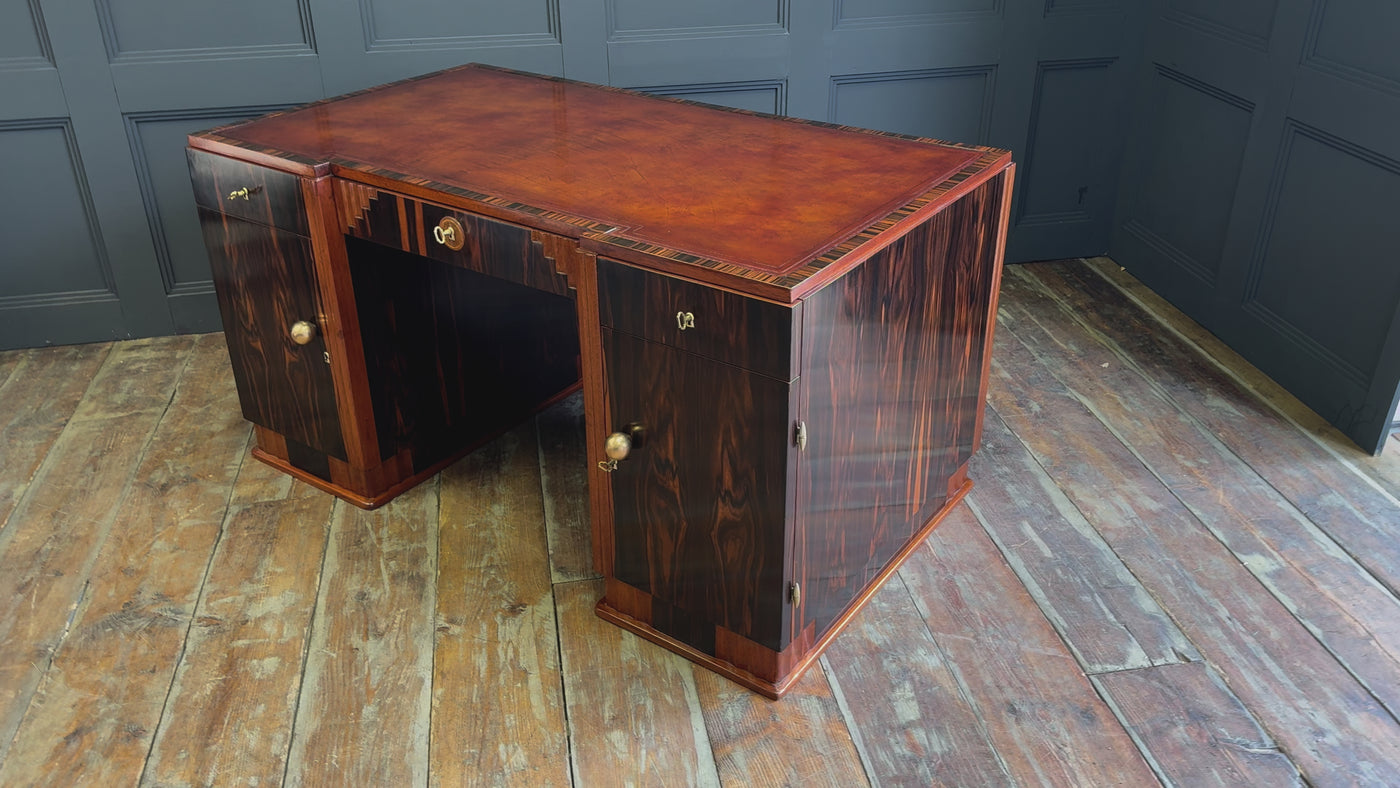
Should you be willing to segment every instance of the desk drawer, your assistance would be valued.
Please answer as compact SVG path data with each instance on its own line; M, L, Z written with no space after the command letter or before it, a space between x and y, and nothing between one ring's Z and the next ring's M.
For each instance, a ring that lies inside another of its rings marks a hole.
M187 149L194 196L198 205L232 216L257 222L305 236L309 234L307 220L302 204L299 176L192 149Z
M365 202L363 209L346 228L353 236L468 270L558 295L570 296L567 277L558 271L554 261L546 256L542 246L533 242L531 231L527 228L388 192L374 191L374 197ZM341 182L337 186L344 200L355 199L349 195L365 188Z
M788 382L796 376L797 348L793 339L797 308L771 303L602 259L598 261L601 324L605 326Z

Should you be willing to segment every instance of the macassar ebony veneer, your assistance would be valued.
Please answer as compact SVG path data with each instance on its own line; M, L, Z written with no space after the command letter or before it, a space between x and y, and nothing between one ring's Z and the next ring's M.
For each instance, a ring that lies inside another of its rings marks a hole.
M771 697L780 697L970 486L965 469L978 441L1014 167L1004 151L766 116L474 64L190 136L190 168L244 415L257 426L257 457L363 507L379 505L548 404L582 387L585 405L594 560L606 582L599 615Z

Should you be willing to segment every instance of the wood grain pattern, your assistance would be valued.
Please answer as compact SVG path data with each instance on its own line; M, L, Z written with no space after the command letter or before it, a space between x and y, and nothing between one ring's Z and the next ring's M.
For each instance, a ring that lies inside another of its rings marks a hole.
M971 508L1031 594L1088 672L1096 673L1200 659L1197 650L1099 534L993 410L985 418L984 445L971 464L978 483L968 499Z
M69 618L82 599L93 564L117 516L113 502L121 500L168 403L193 340L183 337L178 343L132 342L117 346L108 355L70 421L41 464L31 486L0 534L0 599L9 601L0 607L0 685L0 759L5 758L21 720L67 630Z
M765 699L707 670L694 671L697 689L721 783L727 786L768 786L772 785L852 787L870 785L857 751L826 678L819 670L807 673L780 703Z
M391 167L407 174L627 227L627 238L675 247L698 255L780 273L823 251L979 158L977 150L795 123L757 115L720 112L691 103L661 103L641 95L495 69L467 67L318 105L314 111L295 110L219 131L222 137L283 149L311 159ZM421 107L432 106L435 121L454 132L440 135L422 122ZM769 218L757 224L748 218L759 213Z
M1373 457L1359 451L1350 439L1203 328L1137 280L1108 258L1091 258L1084 261L1086 267L1112 284L1145 319L1160 323L1165 330L1181 337L1192 355L1186 362L1190 366L1199 363L1218 367L1228 376L1242 383L1247 390L1274 410L1341 459L1344 468L1360 473L1378 484L1392 497L1400 497L1400 438L1394 434L1382 454Z
M196 204L213 211L275 227L304 236L308 234L307 214L301 209L300 179L288 173L194 150L186 150Z
M790 303L823 285L881 245L880 236L916 224L1010 164L1006 151L735 110L474 64L412 79L192 136L190 146L315 177L333 172L344 177L582 239L588 250ZM425 101L451 134L433 134L420 120Z
M1318 642L1172 494L1160 485L1132 454L1042 366L1019 341L1009 338L998 341L993 364L992 405L1132 571L1173 616L1178 625L1311 778L1340 783L1384 780L1374 765L1400 758L1400 725ZM1321 738L1303 733L1320 725L1335 733Z
M0 445L5 449L0 455L0 529L4 528L38 468L78 405L93 376L104 362L112 346L107 343L49 349L45 352L16 351L0 354Z
M228 487L237 472L250 429L238 414L222 336L214 334L197 339L172 400L134 472L133 481L115 507L119 514L91 572L91 583L103 592L86 595L74 614L65 640L37 691L41 701L31 706L0 769L0 784L120 784L133 782L141 775L208 564L187 557L212 552L224 518Z
M1094 404L1096 415L1130 447L1135 455L1251 572L1302 621L1327 622L1309 629L1393 713L1400 711L1400 602L1375 578L1194 419L1174 407L1174 401L1142 375L1137 364L1095 341L1076 341L1085 331L1068 307L1018 276L1008 279L1003 322L1044 364L1054 361L1058 380L1081 402ZM1218 495L1217 484L1231 490L1230 496ZM1227 529L1218 523L1239 523Z
M1144 317L1113 287L1093 273L1064 273L1047 269L1036 278L1074 310L1082 313L1085 324L1139 359L1138 367L1175 402L1317 525L1393 592L1400 590L1400 544L1394 537L1394 524L1400 521L1400 499L1376 485L1355 486L1353 470L1338 462L1334 453L1297 428L1233 377L1214 365L1201 362L1189 346L1170 332L1142 330ZM1338 488L1351 490L1345 497L1335 493ZM1093 311L1083 309L1090 302L1096 305Z
M428 734L433 668L432 642L438 508L436 484L418 486L379 510L368 512L338 503L333 514L302 687L296 713L297 726L288 758L286 782L292 785L339 783L359 785L404 785L425 783L428 771Z
M414 471L421 471L504 432L579 383L578 322L572 300L462 269L430 263L417 256L350 238L348 248L378 439L385 460L395 451L408 450Z
M142 779L145 785L175 787L222 784L263 785L280 783L285 775L298 697L302 687L306 653L334 498L318 496L256 503L231 510L210 567Z
M933 218L804 303L801 413L807 424L808 443L799 468L800 521L795 576L804 588L796 629L813 625L819 637L893 557L945 504L950 480L973 454L991 300L999 278L998 223L1002 213L1002 174Z
M584 400L581 391L538 413L535 420L539 444L539 460L552 582L561 583L599 577L593 565L589 505L585 494L589 466L585 433Z
M1266 786L1304 785L1301 775L1274 741L1208 666L1198 662L1115 672L1092 677L1165 781L1175 785L1232 787L1245 785Z
M275 229L200 209L201 222L244 417L312 448L345 460L346 456L330 366L325 363L326 339L321 331L307 345L297 345L289 336L290 325L302 319L319 325L324 311L314 274L310 240Z
M751 370L786 382L798 377L798 345L801 305L787 307L657 274L604 259L598 263L600 321L603 326ZM689 312L693 318L690 328L680 329L676 315Z
M694 669L685 659L607 623L593 614L594 602L604 593L601 580L558 583L554 591L558 607L560 647L563 659L564 689L570 708L568 719L573 777L575 785L679 785L716 787L720 784L697 693Z
M536 435L528 422L475 452L442 474L438 586L432 692L431 770L435 784L451 786L482 783L531 786L569 786L569 755L554 599L551 588Z
M862 752L873 781L883 785L996 785L1010 780L956 674L916 610L902 578L897 575L884 584L846 630L825 652L827 678L842 696L849 721L862 734Z
M715 654L715 627L721 627L777 652L785 648L787 491L786 472L792 453L789 384L605 328L603 338L608 370L612 429L636 422L646 427L646 441L613 471L615 577L651 596L649 623L660 631L707 654Z
M1154 785L1157 779L1111 711L1093 693L1080 668L965 506L952 511L946 523L900 571L945 661L954 670L1013 784L1102 785Z

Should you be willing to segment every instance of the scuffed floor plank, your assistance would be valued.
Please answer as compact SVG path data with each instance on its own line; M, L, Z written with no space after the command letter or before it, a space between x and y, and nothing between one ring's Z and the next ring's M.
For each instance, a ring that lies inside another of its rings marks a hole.
M554 606L541 496L538 444L531 421L469 455L442 475L439 573L438 578L436 653L433 672L431 772L433 785L473 785L569 786L568 745Z
M1050 372L1009 332L1000 332L993 364L992 405L1011 429L1018 434L1045 469L1177 623L1207 661L1222 674L1231 688L1277 737L1309 779L1321 784L1369 782L1381 779L1380 764L1400 763L1400 725L1170 492L1099 421L1063 388ZM1311 734L1319 725L1328 732L1321 736Z
M720 785L695 687L694 669L688 661L596 617L594 607L604 590L601 580L556 584L565 693L569 701L569 721L574 785L685 786L716 786Z
M4 529L14 509L46 455L74 412L93 377L102 365L112 347L110 343L6 352L0 355L0 450L0 532Z
M1153 786L1157 779L1121 725L1093 689L1080 668L968 509L959 506L899 571L947 664L956 673L1013 784Z
M984 422L984 443L970 470L977 483L967 501L1022 581L1087 671L1098 672L1173 663L1197 657L1195 648L1150 594L1027 451L994 410L988 409Z
M337 501L332 520L287 771L287 785L424 785L428 775L428 733L433 675L433 611L437 562L437 483L431 482L412 489L379 510L363 511Z
M592 565L590 515L587 494L587 459L584 442L583 400L580 392L536 415L539 444L539 457L549 549L552 582L563 583L599 577Z
M1394 592L1400 591L1400 541L1395 539L1394 523L1400 522L1400 499L1370 484L1352 468L1216 366L1202 361L1193 349L1172 333L1151 330L1149 319L1102 278L1077 266L1053 266L1035 270L1034 278L1078 313L1083 323L1123 348L1181 409L1204 426L1258 475L1299 509Z
M1400 601L1274 489L1147 379L1135 362L1116 347L1100 342L1078 322L1066 306L1019 276L1009 278L1003 293L1003 323L1068 390L1104 423L1163 485L1282 602L1394 714L1400 712Z
M327 496L297 500L254 504L230 511L212 562L142 782L143 786L276 785L284 775L304 665L303 658L310 629L333 500Z
M190 339L125 342L108 355L74 416L48 454L9 523L0 533L0 599L7 602L0 606L0 759L4 759L16 730L84 592L94 562L119 512L113 503L122 499L171 395L191 345Z
M117 507L118 514L93 570L89 593L74 618L69 635L44 680L0 771L0 785L45 784L131 784L141 775L204 576L224 515L228 494L249 429L239 416L221 335L208 335L196 343L169 409L158 426L130 488Z
M919 614L900 575L893 575L826 653L829 681L840 690L851 722L857 730L874 782L883 785L997 785L1011 780L975 712Z
M1220 367L1227 375L1237 380L1259 399L1285 417L1295 428L1313 436L1356 472L1368 476L1392 496L1400 499L1400 432L1394 433L1381 455L1373 457L1367 455L1337 429L1203 328L1153 292L1107 257L1087 259L1074 268L1082 267L1100 275L1133 304L1131 311L1142 313L1142 318L1158 328L1158 333L1176 332L1188 345L1187 364L1207 364Z
M1183 786L1233 788L1237 786L1267 786L1279 788L1302 784L1301 777L1293 764L1212 671L1201 662L1110 673L1093 677L1134 737L1170 783Z
M695 679L708 734L721 781L726 786L826 786L846 788L869 785L858 751L824 673L814 666L780 701L773 702L709 671L696 668Z

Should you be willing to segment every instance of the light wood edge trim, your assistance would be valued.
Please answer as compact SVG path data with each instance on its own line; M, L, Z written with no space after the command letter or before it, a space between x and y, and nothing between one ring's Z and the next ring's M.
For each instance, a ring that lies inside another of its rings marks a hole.
M368 376L344 237L339 224L333 179L329 176L315 179L303 179L302 184L322 311L320 321L330 359L342 434L349 464L362 468L371 468L382 464L378 435L372 406Z
M991 285L992 289L985 333L983 356L971 449L974 453L981 445L987 402L991 362L999 302L999 298L1015 176L1015 164L1007 166L1000 213L994 261L994 269Z

